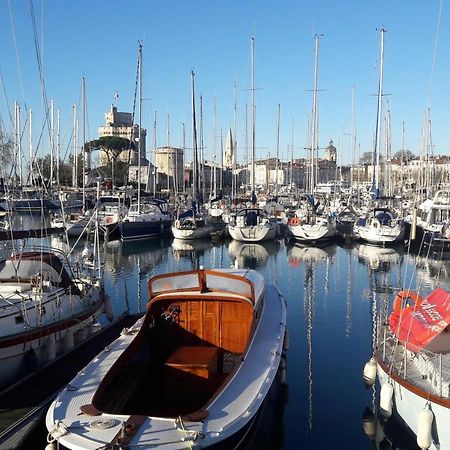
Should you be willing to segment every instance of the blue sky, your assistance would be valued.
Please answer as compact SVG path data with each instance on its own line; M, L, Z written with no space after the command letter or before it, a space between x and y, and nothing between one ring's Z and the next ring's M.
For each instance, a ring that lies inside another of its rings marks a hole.
M233 87L236 82L238 161L242 161L245 153L245 103L250 107L250 40L253 32L255 37L256 154L260 157L275 156L278 103L281 109L280 157L286 160L294 123L294 157L307 157L304 147L308 144L308 118L311 113L314 58L314 34L321 34L319 57L319 145L324 148L332 138L342 160L347 163L351 160L350 141L353 85L355 89L355 124L358 147L361 153L372 150L375 128L380 46L380 27L386 27L384 76L384 108L391 111L392 147L394 152L401 148L403 121L406 129L406 148L419 155L424 111L430 106L434 153L449 154L450 69L450 5L443 0L439 34L438 23L441 0L261 0L257 1L171 0L158 1L32 0L39 45L44 45L43 72L47 95L61 111L62 152L69 146L72 123L72 103L80 105L82 76L86 79L88 125L87 138L94 139L107 111L114 101L120 111L131 111L134 97L138 42L143 42L143 124L149 130L147 149L153 141L153 113L157 111L157 145L166 145L168 115L170 126L170 144L182 146L182 122L186 127L186 146L191 148L190 70L195 70L197 100L202 95L205 155L211 159L213 144L213 98L216 99L216 147L220 146L220 131L233 126ZM16 99L21 105L25 121L25 106L33 109L35 142L42 126L42 102L30 0L0 0L0 68L3 81L0 94L1 125L10 132L13 128L8 116ZM48 150L47 139L42 139L40 151L44 155ZM433 57L437 35L438 41L433 71ZM120 93L118 101L113 100L115 92Z

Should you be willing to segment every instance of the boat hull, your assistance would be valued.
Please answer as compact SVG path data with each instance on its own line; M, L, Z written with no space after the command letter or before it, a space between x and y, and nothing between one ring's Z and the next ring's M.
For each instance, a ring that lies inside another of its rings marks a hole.
M404 235L403 229L399 227L381 227L376 229L374 228L355 226L354 231L356 236L361 240L368 243L375 245L391 245L402 242Z
M64 320L60 320L38 328L31 329L22 333L0 338L0 362L2 369L0 373L0 388L3 388L52 360L56 357L70 350L76 345L80 344L99 326L95 323L104 310L104 301L100 300L89 308Z
M156 238L164 236L170 233L170 228L171 226L170 221L121 221L119 225L121 240L125 241Z
M434 450L450 448L450 429L448 425L450 418L450 410L449 405L443 406L429 397L428 393L408 383L397 376L393 377L388 375L389 368L379 362L377 363L377 374L379 383L382 387L386 382L391 382L393 387L393 413L417 436L418 421L419 413L426 405L429 401L431 411L433 412L434 418L432 430L432 444L430 449Z
M303 224L295 225L289 224L288 228L292 236L296 241L308 243L324 242L334 238L336 235L336 229L330 224L326 225L322 224Z
M202 239L210 237L212 232L214 231L213 227L208 226L193 228L192 229L188 228L179 228L173 225L171 228L173 236L176 239L185 240L189 240Z
M243 242L262 242L274 239L277 235L277 225L273 223L262 224L253 226L239 227L234 225L228 224L228 232L232 239Z
M415 239L411 240L412 246L417 247L417 251L422 251L429 256L436 257L443 259L450 259L450 240L446 237L442 236L442 234L432 230L428 230L419 224L416 224ZM411 232L411 224L409 221L405 221L405 238L410 240Z

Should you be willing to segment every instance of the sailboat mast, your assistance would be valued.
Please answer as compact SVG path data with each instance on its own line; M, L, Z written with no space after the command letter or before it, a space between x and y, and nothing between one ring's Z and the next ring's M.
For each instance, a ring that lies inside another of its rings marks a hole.
M252 131L251 144L252 148L251 161L252 168L251 173L251 197L253 202L255 198L255 99L254 76L254 35L251 38L251 90L252 112Z
M198 176L197 159L197 137L196 128L195 105L195 90L194 86L196 81L194 81L195 77L194 71L191 71L192 96L192 129L193 151L193 176L192 193L193 201L197 201L198 189L197 181Z
M83 138L82 157L82 161L83 165L82 170L82 182L83 204L83 213L86 206L86 150L85 146L86 142L86 113L85 90L85 79L83 76L82 81L82 106L83 128Z
M276 150L276 160L275 181L275 196L278 197L278 180L279 160L279 153L280 133L280 104L278 104L278 110L277 125L277 129Z
M78 157L77 153L78 141L78 133L77 128L78 124L77 111L77 105L73 104L73 129L72 152L73 161L72 176L72 187L78 188Z
M138 142L138 177L137 184L138 190L137 194L138 212L140 212L141 190L141 138L142 116L142 44L139 44L138 57L138 78L139 76L138 93L139 97L138 98L139 113Z
M32 131L32 110L30 107L29 112L29 174L28 178L31 185L35 185L32 177L33 169L33 152Z
M373 164L374 168L373 173L372 187L375 195L377 198L379 196L380 180L380 170L379 165L380 161L379 150L380 152L381 132L382 101L383 72L384 54L384 34L386 30L382 28L381 30L380 63L379 81L378 88L378 96L377 111L376 128L375 145L373 159Z
M313 99L312 112L311 135L311 150L310 173L310 193L313 194L316 183L316 178L315 163L316 153L318 150L317 125L317 106L318 98L317 100L318 71L319 38L319 36L315 34L314 41L315 39L314 56L314 76Z

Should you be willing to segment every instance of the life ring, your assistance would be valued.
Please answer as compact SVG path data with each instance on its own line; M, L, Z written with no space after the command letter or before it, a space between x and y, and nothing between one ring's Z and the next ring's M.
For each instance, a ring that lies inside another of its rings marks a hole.
M393 304L393 312L400 313L403 308L411 306L407 302L408 299L411 299L414 303L414 305L419 305L423 300L421 296L414 292L409 290L403 290L396 294Z
M180 226L180 220L179 219L175 220L175 224L174 222L175 228L179 228Z
M294 226L299 225L301 224L301 220L297 217L294 217L290 219L290 224Z

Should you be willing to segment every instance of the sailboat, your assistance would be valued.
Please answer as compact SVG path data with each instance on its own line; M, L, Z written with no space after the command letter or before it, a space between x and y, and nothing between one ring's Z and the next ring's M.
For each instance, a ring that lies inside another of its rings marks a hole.
M335 223L322 207L319 215L319 203L313 196L316 186L316 177L317 170L315 166L317 157L318 141L317 124L318 126L317 96L318 60L319 40L319 36L315 35L315 52L313 99L312 110L311 137L310 162L309 193L303 207L298 209L293 217L289 221L288 226L288 230L293 239L302 243L319 243L334 238L336 234L336 230Z
M62 251L55 248L32 246L20 251L13 251L10 256L0 260L0 361L2 369L0 373L0 387L4 387L43 364L51 361L58 355L67 351L84 340L98 326L97 319L105 309L105 300L102 271L98 258L98 249L93 251L88 245L83 249L81 260L77 260Z
M275 239L278 233L279 229L278 225L275 221L270 219L265 211L256 207L255 176L255 125L254 74L254 35L251 38L251 81L252 103L252 151L251 190L251 199L253 207L249 208L243 208L233 215L233 219L227 226L229 235L235 240L246 242L261 242Z
M122 241L156 238L168 235L170 231L171 222L171 218L166 201L158 199L150 198L143 199L141 195L141 141L142 109L142 44L139 44L138 55L138 83L139 126L138 149L138 169L137 192L137 199L131 202L127 212L121 219L118 225L120 232L120 237Z
M376 245L386 245L401 242L404 236L404 222L397 217L390 207L386 206L381 207L376 204L364 217L360 217L354 226L354 232L355 236L363 241ZM372 186L372 196L375 200L380 198L380 155L381 129L382 101L383 68L384 56L384 28L381 31L381 44L380 67L378 90L377 117L376 124L376 135L373 161Z
M192 195L192 208L182 213L178 213L176 218L173 223L171 228L174 238L184 240L189 240L209 238L214 231L214 227L206 221L206 220L198 211L200 193L198 160L197 149L197 135L195 109L195 74L191 71L192 110L192 131L193 145L193 172Z

